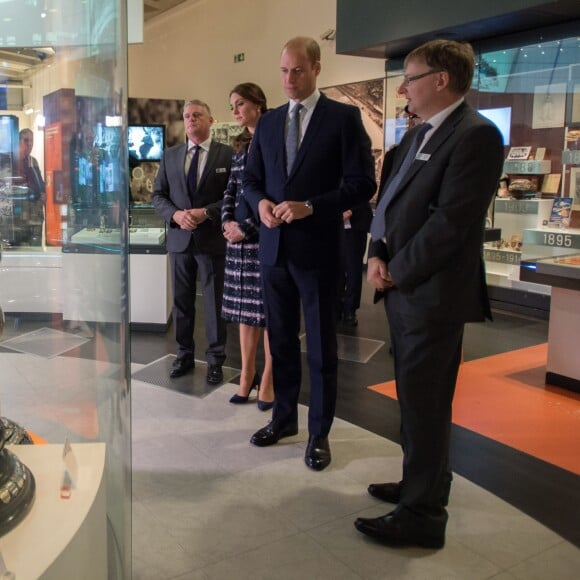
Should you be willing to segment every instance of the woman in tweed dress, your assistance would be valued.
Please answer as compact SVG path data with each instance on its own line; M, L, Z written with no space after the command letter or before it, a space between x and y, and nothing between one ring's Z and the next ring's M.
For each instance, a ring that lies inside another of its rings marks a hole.
M230 101L235 121L245 129L235 140L230 178L224 196L222 210L222 228L227 244L222 316L225 320L239 324L242 367L238 392L229 401L235 404L247 403L252 389L258 388L258 409L265 411L272 408L274 397L272 374L272 364L265 325L258 252L259 226L243 195L242 178L248 152L256 125L261 115L267 111L266 98L261 88L253 83L241 83L230 92ZM265 364L261 378L256 369L256 353L263 328Z

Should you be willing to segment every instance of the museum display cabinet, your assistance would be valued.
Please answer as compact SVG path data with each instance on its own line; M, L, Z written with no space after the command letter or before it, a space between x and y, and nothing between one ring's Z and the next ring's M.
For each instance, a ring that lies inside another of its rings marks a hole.
M126 3L115 0L40 2L29 0L3 0L0 24L0 239L0 304L6 319L0 346L0 414L25 428L35 444L21 445L6 441L4 451L9 454L0 474L0 495L3 501L0 526L2 571L20 578L131 578L131 554L130 384L128 267L130 240L126 102L127 88L127 38ZM35 482L33 503L27 502L27 513L9 512L19 484L33 481L18 465L26 466ZM32 152L19 143L23 128L32 138ZM36 166L42 179L31 175ZM15 476L6 472L15 464Z
M520 266L525 231L553 226L554 198L573 198L573 213L567 221L568 225L580 217L580 200L578 186L578 173L569 152L580 148L580 43L577 36L546 40L539 30L534 41L528 36L527 41L502 50L482 51L478 54L478 72L468 101L498 125L504 138L505 154L504 171L493 206L492 224L501 231L500 239L484 244L484 255L491 299L501 306L548 312L550 308L551 285L540 278L522 277Z

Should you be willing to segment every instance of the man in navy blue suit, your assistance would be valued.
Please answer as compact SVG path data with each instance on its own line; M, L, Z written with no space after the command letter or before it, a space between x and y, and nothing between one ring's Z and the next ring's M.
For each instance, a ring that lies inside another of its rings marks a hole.
M470 91L475 62L473 50L469 44L446 40L433 40L415 49L405 59L405 73L398 93L407 98L408 110L425 122L411 129L384 163L378 204L371 228L367 278L377 291L376 297L384 300L393 348L397 396L401 413L401 442L403 450L402 481L370 484L368 491L374 497L398 506L392 511L378 518L358 518L354 524L359 531L388 545L410 544L433 548L443 548L448 515L446 510L451 482L449 455L452 403L461 356L464 325L491 317L482 256L484 221L502 170L504 153L501 135L495 126L472 109L463 98Z
M261 221L259 256L261 263L266 318L273 361L275 404L271 422L252 436L251 441L256 446L269 446L298 432L297 407L302 377L300 345L300 306L302 302L306 329L307 355L310 374L309 439L305 457L306 466L319 471L330 465L331 457L328 437L335 411L338 364L336 330L337 289L340 270L340 230L342 226L342 212L368 200L375 192L374 166L370 143L357 108L330 100L317 90L316 81L321 70L320 48L315 40L300 36L287 42L281 54L280 65L281 81L290 102L263 116L256 129L244 177L244 193Z

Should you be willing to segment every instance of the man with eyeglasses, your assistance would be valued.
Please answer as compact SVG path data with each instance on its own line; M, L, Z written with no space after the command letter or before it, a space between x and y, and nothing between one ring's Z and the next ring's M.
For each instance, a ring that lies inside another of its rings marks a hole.
M382 517L356 519L355 526L359 531L389 545L407 544L433 548L443 548L448 515L446 510L451 482L449 458L452 401L461 357L464 323L491 319L482 254L484 220L502 170L504 153L501 134L493 124L479 115L465 102L464 97L470 89L474 68L474 54L470 44L436 39L413 50L405 59L405 74L398 91L406 97L409 111L424 121L408 132L384 169L379 190L381 194L371 228L372 242L369 249L367 279L376 288L376 300L384 299L393 349L396 386L401 415L401 442L403 450L403 473L401 482L371 484L367 491L374 497L398 506Z
M225 261L225 242L221 230L221 207L230 171L232 148L212 140L210 133L213 118L208 105L201 100L191 100L184 104L183 115L187 142L166 149L154 184L153 201L155 209L167 222L167 248L170 258L174 299L173 316L177 346L177 355L170 372L170 378L175 379L189 373L195 367L194 338L196 284L198 273L202 289L206 337L207 383L215 385L223 381L222 365L225 359L226 325L221 316Z

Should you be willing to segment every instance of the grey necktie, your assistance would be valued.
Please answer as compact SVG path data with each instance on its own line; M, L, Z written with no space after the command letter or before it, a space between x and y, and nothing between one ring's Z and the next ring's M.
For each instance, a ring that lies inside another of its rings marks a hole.
M417 154L427 131L432 128L432 125L424 122L418 130L410 147L399 169L386 185L375 212L370 228L370 232L373 242L382 239L385 235L385 212L388 205L403 178L409 169Z
M287 175L289 175L295 160L299 147L300 123L300 112L303 107L299 102L294 108L290 120L286 137L286 149L287 171Z

